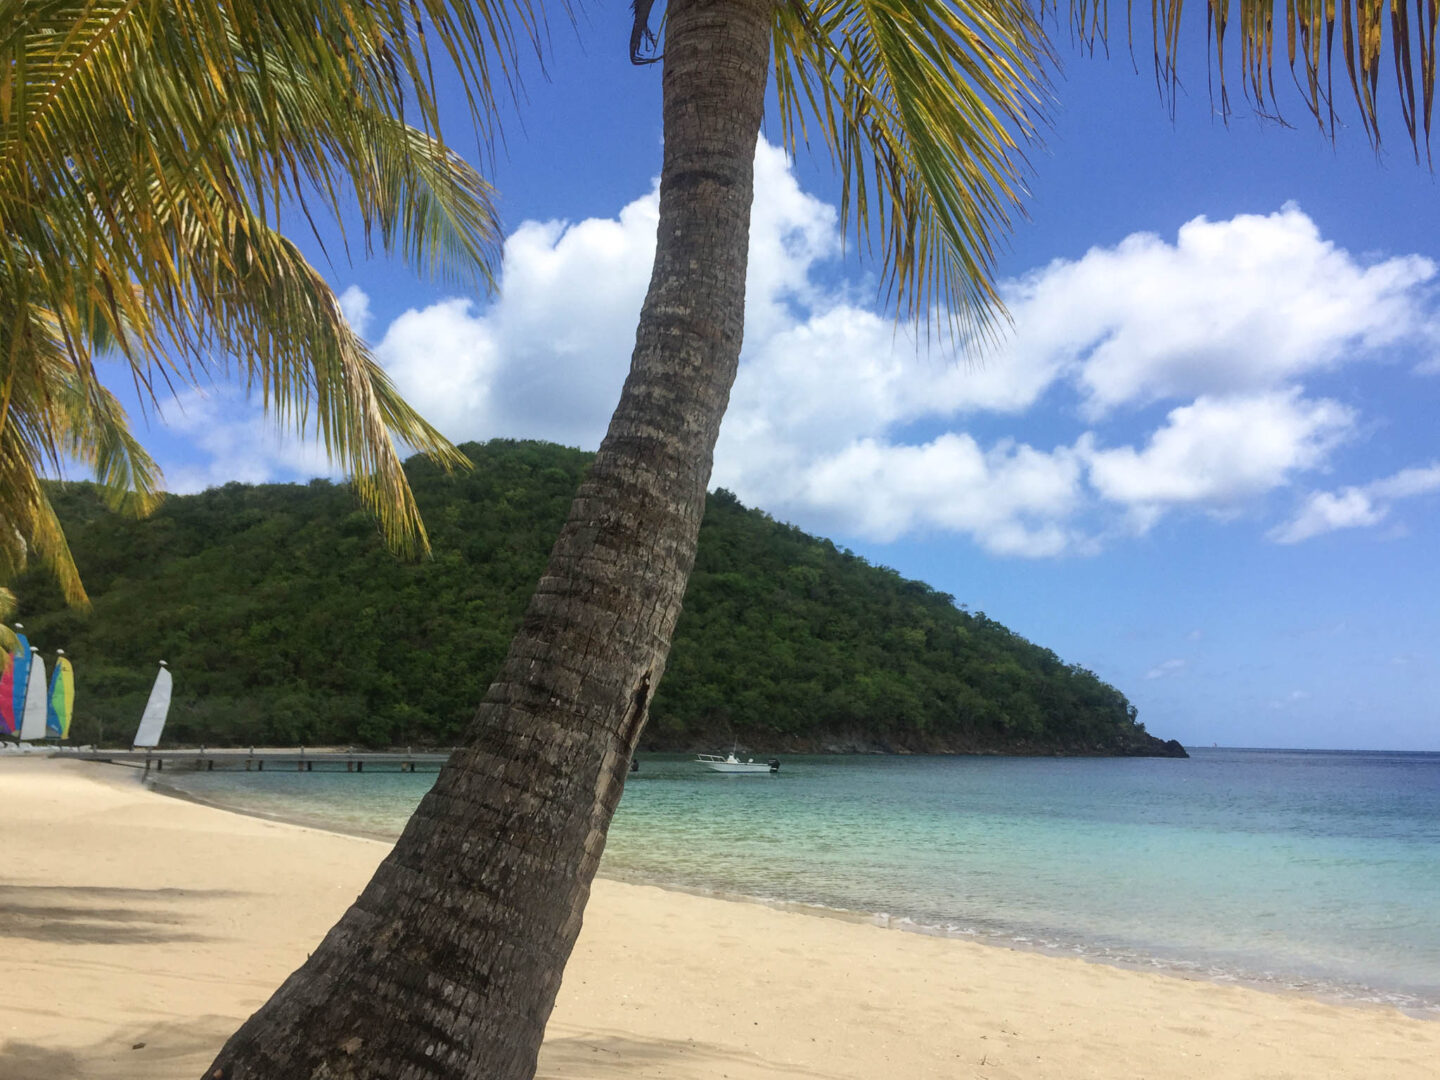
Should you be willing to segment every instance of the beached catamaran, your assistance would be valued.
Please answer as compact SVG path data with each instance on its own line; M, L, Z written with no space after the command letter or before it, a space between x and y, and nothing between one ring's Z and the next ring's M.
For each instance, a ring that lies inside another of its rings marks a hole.
M46 733L47 697L46 673L43 659L38 651L31 649L27 665L28 669L19 738L22 742L44 740Z
M132 744L136 748L154 748L158 745L169 712L173 680L165 661L162 660L158 671L138 729Z
M17 648L13 654L6 653L3 670L0 674L0 723L7 735L19 736L22 722L31 650L27 638L21 631L21 625L16 623Z
M57 650L57 659L50 683L45 732L47 738L62 740L67 739L73 713L74 701L74 679L72 665L62 650Z
M14 657L10 652L0 649L0 733L13 737L17 731L13 703Z
M74 678L72 664L64 655L64 650L58 650L55 668L47 690L44 664L38 651L32 649L25 635L17 632L18 645L15 654L0 650L0 732L25 742L46 739L65 740L68 736L74 708Z

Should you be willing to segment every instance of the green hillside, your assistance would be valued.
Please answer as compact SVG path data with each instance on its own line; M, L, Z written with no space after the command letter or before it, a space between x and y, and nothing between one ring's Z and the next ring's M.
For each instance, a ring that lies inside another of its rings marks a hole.
M407 466L433 542L433 559L403 564L382 549L373 523L345 487L319 480L306 485L229 486L169 500L153 518L137 522L107 512L89 484L62 485L53 496L95 606L89 615L66 610L52 584L36 573L17 582L27 631L43 651L64 647L76 666L77 704L73 740L124 742L132 735L158 658L168 660L177 677L167 743L445 745L455 742L498 665L590 455L548 444L499 441L466 447L475 471L448 477L418 458ZM949 597L744 507L726 491L711 495L684 613L643 746L705 749L736 740L757 750L851 749L1164 754L1168 747L1147 735L1121 692L979 613L959 611Z

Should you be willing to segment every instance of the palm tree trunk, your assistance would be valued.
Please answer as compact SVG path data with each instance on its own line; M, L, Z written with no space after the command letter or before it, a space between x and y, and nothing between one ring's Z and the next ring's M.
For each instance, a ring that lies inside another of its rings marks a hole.
M718 433L741 348L754 155L768 70L770 0L670 0L664 58L665 145L656 258L628 378L605 440L575 502L504 665L459 749L368 886L303 967L230 1039L206 1075L209 1080L382 1080L529 1080L635 746L663 670L690 571Z

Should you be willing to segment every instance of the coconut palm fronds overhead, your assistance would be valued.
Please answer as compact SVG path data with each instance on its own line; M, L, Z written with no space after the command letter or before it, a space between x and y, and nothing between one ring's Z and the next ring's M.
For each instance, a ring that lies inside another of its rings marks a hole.
M0 507L26 550L52 567L77 602L84 594L38 481L76 458L88 463L139 512L153 505L160 478L96 373L100 356L121 358L144 403L157 403L173 391L236 375L284 427L319 436L329 454L355 475L358 490L397 549L424 549L424 532L400 468L395 437L454 466L464 459L404 403L346 321L328 284L278 230L281 221L327 216L342 227L351 206L358 210L360 243L399 253L419 270L482 290L492 285L501 237L490 188L478 172L443 141L430 67L432 46L457 65L482 136L493 128L496 91L511 88L519 50L540 40L541 14L524 2L491 10L485 3L288 0L184 0L12 0L0 4L0 439L5 445Z
M800 140L819 139L833 156L842 180L842 217L882 266L882 280L899 311L926 321L943 307L962 339L981 343L991 337L1004 310L992 279L996 249L1026 191L1023 146L1036 135L1046 97L1044 63L1053 56L1035 7L1021 0L974 0L963 4L913 0L821 0L813 5L778 4L774 24L775 77L785 139L792 149Z

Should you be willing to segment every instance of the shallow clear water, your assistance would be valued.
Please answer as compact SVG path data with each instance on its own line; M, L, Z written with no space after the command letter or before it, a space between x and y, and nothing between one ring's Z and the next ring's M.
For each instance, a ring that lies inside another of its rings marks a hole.
M888 922L1137 964L1398 1005L1440 1016L1440 754L1200 750L1190 760L951 757L787 757L778 776L727 776L703 772L686 758L648 755L630 778L601 869L610 876L885 915ZM164 782L219 803L353 830L397 834L434 774L167 773Z

